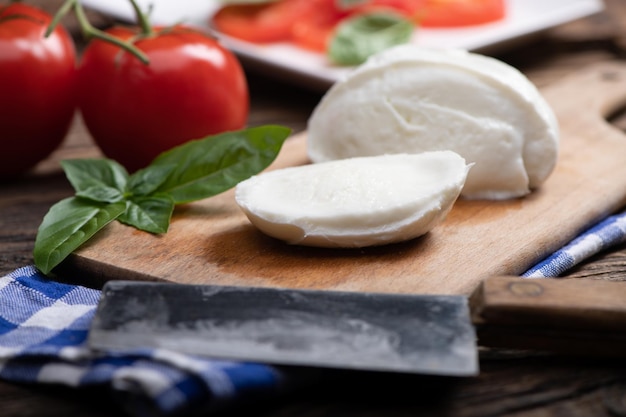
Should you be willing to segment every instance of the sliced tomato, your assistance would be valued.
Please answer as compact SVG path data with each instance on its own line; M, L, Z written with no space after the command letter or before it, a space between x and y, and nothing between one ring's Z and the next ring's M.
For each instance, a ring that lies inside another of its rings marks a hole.
M316 3L309 0L283 0L274 2L259 4L238 4L228 5L220 9L212 18L213 26L219 31L227 35L250 42L259 43L266 43L290 40L292 36L292 27L295 22L310 14Z
M427 0L416 17L418 24L424 27L455 27L468 26L482 24L496 21L504 18L506 10L505 4L505 0Z
M390 11L399 13L413 20L419 25L425 27L454 27L475 25L499 20L505 16L505 0L371 0L342 8L340 0L279 0L274 2L259 4L245 4L229 5L222 8L215 14L212 20L213 26L222 33L247 41L257 43L268 43L282 41L291 41L301 47L315 51L324 52L339 22L351 15Z
M330 41L337 26L340 21L350 15L351 10L343 10L338 7L337 0L308 0L316 6L305 16L293 23L292 34L292 39L295 44L303 48L319 52L325 52Z
M383 11L390 11L399 13L415 21L422 27L455 27L475 25L500 20L505 16L505 0L371 0L354 8L354 13L362 14Z
M412 18L419 15L421 8L422 10L429 0L370 0L362 4L359 4L352 9L354 14L365 14L388 11L395 12L408 17Z

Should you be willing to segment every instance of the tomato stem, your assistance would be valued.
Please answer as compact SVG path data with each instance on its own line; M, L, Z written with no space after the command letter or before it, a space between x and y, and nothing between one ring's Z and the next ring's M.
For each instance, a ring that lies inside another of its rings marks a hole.
M76 5L74 10L84 35L87 39L95 38L116 45L137 57L142 63L146 64L150 63L148 57L140 50L131 43L122 40L114 36L109 35L109 34L94 27L89 22L82 6L77 0L74 0Z
M149 59L144 53L131 43L122 40L96 28L89 22L81 3L77 0L66 0L54 16L46 31L45 36L49 36L65 15L73 10L80 26L83 36L88 39L98 39L110 43L119 47L135 56L144 64L149 64ZM145 32L144 24L150 25L144 15L141 25ZM134 7L138 7L134 0L130 0ZM137 12L141 15L141 10Z
M60 21L74 6L75 0L70 0L65 2L64 2L60 8L54 16L47 29L45 33L45 37L48 37L54 30L60 22Z
M134 10L137 22L140 27L143 35L153 35L153 31L147 16L140 8L135 0L129 0Z

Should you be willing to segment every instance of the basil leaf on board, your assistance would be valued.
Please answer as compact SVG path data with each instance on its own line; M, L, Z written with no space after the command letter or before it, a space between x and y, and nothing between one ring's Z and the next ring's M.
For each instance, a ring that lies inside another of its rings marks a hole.
M149 195L159 188L176 168L177 164L164 164L162 165L151 165L136 172L131 175L128 181L127 188L130 194L134 196L144 196Z
M175 204L171 197L166 194L158 194L151 196L145 196L133 197L128 201L126 210L117 220L125 224L147 232L158 234L167 232Z
M53 205L45 216L39 228L35 243L34 260L36 265L44 274L48 273L72 252L88 240L97 232L121 215L126 209L126 203L120 202L110 204L104 203L99 203L76 197L69 197Z
M358 65L362 63L370 56L393 46L410 42L415 27L412 21L404 17L390 13L374 13L350 18L339 25L329 45L328 54L330 60L340 65Z
M203 199L223 192L245 179L262 171L275 159L291 131L288 127L269 125L216 135L182 145L162 154L147 167L131 175L117 162L107 159L79 159L62 161L62 165L69 180L76 190L76 195L61 201L51 207L40 225L35 243L34 254L35 264L44 274L48 273L72 252L79 247L110 222L116 219L125 224L150 233L166 233L176 204Z
M283 144L292 131L288 127L270 125L216 135L184 144L161 154L150 165L157 166L177 164L175 169L157 191L169 194L176 204L185 203L210 197L230 189L240 182L262 171L275 159Z
M118 189L106 186L91 186L83 190L76 192L76 196L91 200L95 202L111 203L118 202L124 200L124 194Z
M119 190L122 194L125 190L128 179L128 174L125 168L118 163L112 160L111 159L76 159L60 161L68 179L76 191L80 192L92 187L110 187Z

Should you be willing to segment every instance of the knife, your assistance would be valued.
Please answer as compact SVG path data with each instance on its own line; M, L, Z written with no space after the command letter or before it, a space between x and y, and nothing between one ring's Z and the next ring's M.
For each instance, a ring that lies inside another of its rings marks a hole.
M613 354L626 351L626 288L622 283L580 280L539 280L514 277L494 277L484 281L471 296L394 294L182 284L128 281L110 281L105 285L88 338L89 345L95 349L117 350L157 348L222 359L300 366L454 376L471 376L479 373L478 346L527 348L575 353Z

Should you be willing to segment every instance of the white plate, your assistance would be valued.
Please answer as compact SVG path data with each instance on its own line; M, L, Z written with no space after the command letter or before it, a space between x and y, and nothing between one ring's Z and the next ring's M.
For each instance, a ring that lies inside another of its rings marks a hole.
M512 43L522 41L547 29L567 22L599 12L603 9L603 0L507 0L507 17L501 21L469 28L449 29L420 29L416 31L413 42L426 47L443 48L457 48L488 53L504 48ZM224 45L234 51L248 66L252 66L261 71L289 79L313 88L325 89L349 71L350 67L339 67L331 65L323 55L307 51L287 43L279 43L267 45L257 45L218 34ZM152 24L167 25L182 22L208 27L208 20L219 4L219 0L136 0L143 9L152 6L151 19ZM130 21L134 20L134 14L128 0L80 0L85 6L122 20Z

